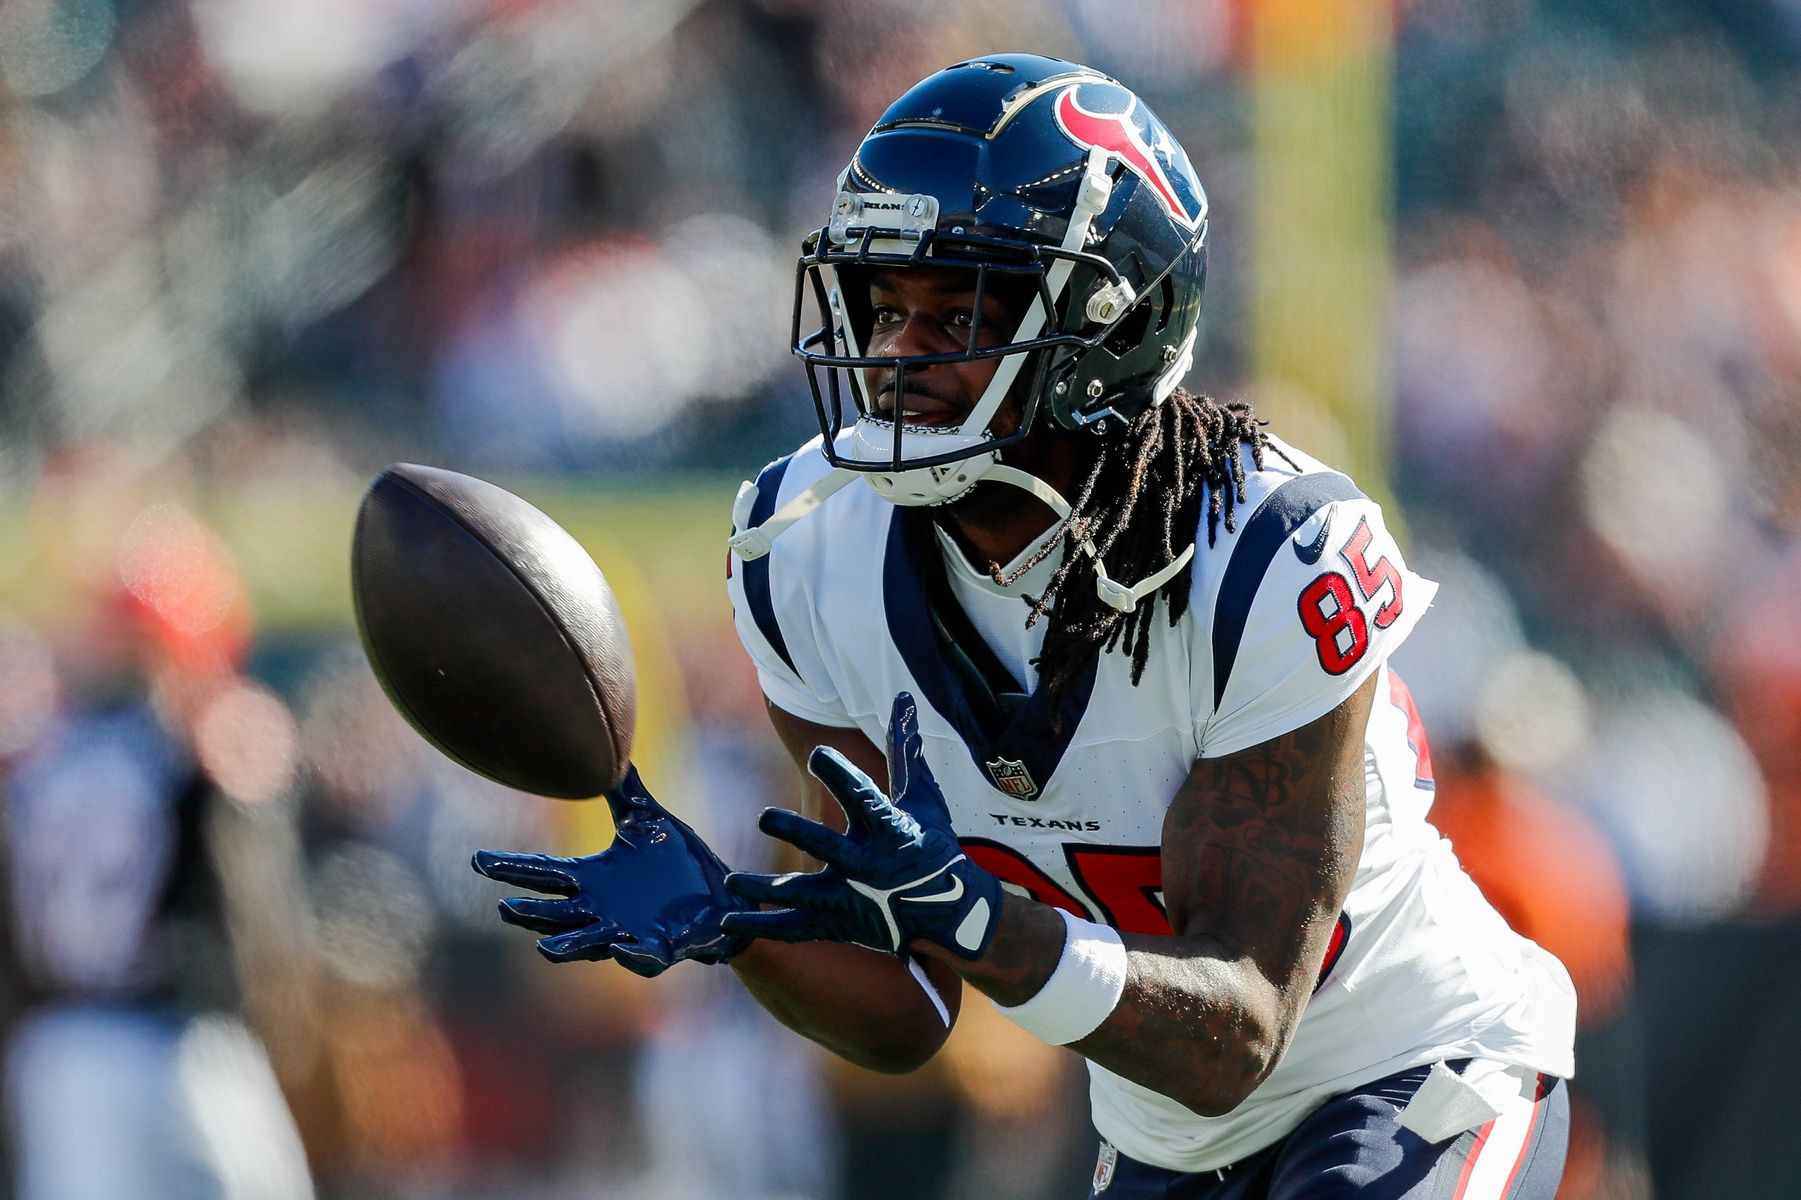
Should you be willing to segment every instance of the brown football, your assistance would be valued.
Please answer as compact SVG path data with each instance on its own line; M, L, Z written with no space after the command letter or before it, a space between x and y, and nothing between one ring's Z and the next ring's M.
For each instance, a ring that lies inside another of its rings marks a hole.
M611 589L593 560L569 533L520 497L474 477L426 466L395 463L376 477L362 499L353 537L351 573L356 619L369 661L390 699L412 726L447 756L482 775L522 791L568 799L593 797L616 785L627 769L636 719L635 669L628 635Z

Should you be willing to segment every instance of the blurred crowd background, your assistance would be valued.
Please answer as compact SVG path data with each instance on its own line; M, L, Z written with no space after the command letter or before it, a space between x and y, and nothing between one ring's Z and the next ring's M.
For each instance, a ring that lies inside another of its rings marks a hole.
M1584 1004L1568 1197L1792 1196L1791 1071L1801 1052L1801 1L1410 0L1364 5L1328 55L1281 57L1258 32L1344 20L1345 0L432 0L0 0L0 1029L5 1041L2 1194L33 1200L91 1197L668 1197L672 1200L1079 1196L1094 1161L1079 1068L971 1002L949 1052L920 1076L887 1080L836 1065L775 1026L719 972L686 966L649 985L611 968L544 965L465 864L475 846L598 849L604 816L486 785L430 752L390 711L355 645L346 586L349 529L361 484L391 460L427 461L503 481L572 526L620 589L646 680L645 777L739 866L763 859L749 816L793 788L725 615L722 538L735 482L813 433L810 403L787 349L793 259L851 148L884 104L928 72L986 50L1034 50L1092 62L1142 92L1187 146L1214 200L1207 325L1192 384L1259 404L1281 433L1392 496L1413 564L1444 587L1399 660L1432 735L1440 824L1499 908L1569 963ZM1271 137L1302 120L1375 186L1314 185L1299 219ZM1269 349L1277 272L1316 302L1285 355ZM1348 398L1283 361L1361 371Z

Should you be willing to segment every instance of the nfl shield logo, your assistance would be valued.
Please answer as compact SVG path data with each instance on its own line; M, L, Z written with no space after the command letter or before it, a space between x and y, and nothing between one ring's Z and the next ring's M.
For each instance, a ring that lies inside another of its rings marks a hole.
M1005 793L1020 799L1030 799L1036 796L1039 790L1022 761L1000 758L986 763L986 767L995 785Z
M1102 1141L1092 1183L1092 1191L1097 1194L1106 1190L1113 1180L1117 1162L1117 1151L1110 1143Z

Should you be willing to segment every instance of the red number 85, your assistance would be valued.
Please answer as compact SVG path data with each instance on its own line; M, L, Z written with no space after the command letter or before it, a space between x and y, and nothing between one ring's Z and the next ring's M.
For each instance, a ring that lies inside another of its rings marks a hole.
M1358 605L1349 580L1340 572L1325 572L1306 585L1298 599L1298 611L1303 628L1314 639L1321 667L1332 675L1343 674L1359 661L1369 646L1369 620ZM1397 568L1384 556L1371 565L1366 558L1373 536L1366 516L1359 523L1341 553L1364 600L1372 602L1385 587L1392 591L1389 600L1376 610L1373 620L1378 629L1389 627L1402 613L1402 578Z

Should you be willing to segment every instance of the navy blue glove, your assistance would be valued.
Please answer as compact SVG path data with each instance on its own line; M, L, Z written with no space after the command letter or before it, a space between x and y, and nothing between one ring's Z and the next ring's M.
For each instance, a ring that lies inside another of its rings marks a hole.
M553 900L518 896L500 902L501 920L543 934L537 949L552 962L613 959L640 976L653 977L681 960L724 963L749 943L747 937L726 932L721 921L727 914L748 907L722 886L729 869L691 828L665 810L646 790L633 766L620 785L607 796L616 824L616 837L605 852L577 858L477 850L471 864L478 873L505 884L559 897Z
M786 810L766 809L758 824L765 833L794 845L827 865L814 873L777 875L734 873L726 878L727 889L743 899L787 906L778 910L728 914L722 923L729 932L792 942L822 940L854 943L899 955L914 938L932 941L970 960L985 954L999 915L1001 887L997 878L974 864L962 852L941 793L925 761L914 699L904 691L896 698L889 727L887 754L892 804L868 777L832 748L815 748L807 766L842 806L849 826L845 835Z

